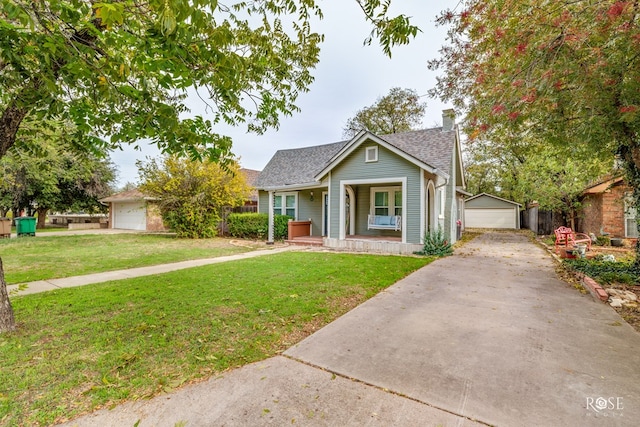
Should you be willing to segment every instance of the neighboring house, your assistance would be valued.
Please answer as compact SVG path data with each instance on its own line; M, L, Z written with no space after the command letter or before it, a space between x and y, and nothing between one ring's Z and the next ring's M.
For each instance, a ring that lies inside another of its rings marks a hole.
M613 237L637 238L636 214L630 203L632 190L625 182L623 176L603 178L583 191L581 200L582 208L578 223L577 230L584 233L593 233L598 236L603 232L609 233Z
M258 204L258 192L254 185L255 182L261 171L251 169L241 168L240 171L245 177L246 182L252 189L250 194L248 198L242 207L236 208L235 207L234 211L241 212L256 212Z
M469 228L487 228L510 229L520 229L520 209L521 205L515 202L485 193L481 193L465 200L465 226Z
M112 195L99 201L109 205L109 228L137 230L142 231L164 231L167 229L163 224L159 209L153 198L145 195L137 189L133 189Z
M452 243L456 241L457 220L463 220L465 186L459 134L451 109L443 112L443 127L381 136L362 131L350 140L330 144L278 151L260 174L254 184L259 191L259 213L284 214L308 223L308 236L322 236L322 244L328 247L399 253L411 253L422 248L425 233L441 227L447 237ZM273 221L269 222L269 240L273 241Z

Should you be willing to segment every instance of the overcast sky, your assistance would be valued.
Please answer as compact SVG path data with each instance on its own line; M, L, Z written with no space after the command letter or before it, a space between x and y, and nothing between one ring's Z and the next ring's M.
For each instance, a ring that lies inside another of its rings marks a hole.
M300 95L297 102L302 111L290 117L282 118L280 128L259 136L246 133L244 128L226 128L221 131L233 138L233 153L240 158L240 166L261 171L277 150L343 141L342 132L347 120L363 107L372 105L378 98L385 95L394 87L414 89L422 96L435 85L436 74L427 69L427 61L438 56L438 51L445 41L446 29L435 25L435 18L443 9L455 7L459 0L395 0L393 11L407 14L422 31L409 45L394 48L391 60L384 55L379 45L363 46L363 42L371 30L354 0L319 0L325 17L313 30L325 34L325 41L321 46L320 62L313 72L315 79L308 92ZM142 145L142 151L137 151L130 147L114 152L111 157L119 172L118 186L129 182L138 182L138 173L135 164L136 160L159 156L159 151L152 146ZM427 128L441 125L442 110L451 107L426 96L422 100L427 102L427 112L423 121L423 127ZM190 106L193 114L204 114L204 106L200 100L194 100Z

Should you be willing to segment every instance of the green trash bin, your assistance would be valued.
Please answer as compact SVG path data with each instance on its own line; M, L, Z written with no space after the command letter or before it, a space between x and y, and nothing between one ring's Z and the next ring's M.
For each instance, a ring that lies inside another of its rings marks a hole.
M19 217L15 218L16 228L16 232L18 237L25 236L35 236L36 224L36 217Z

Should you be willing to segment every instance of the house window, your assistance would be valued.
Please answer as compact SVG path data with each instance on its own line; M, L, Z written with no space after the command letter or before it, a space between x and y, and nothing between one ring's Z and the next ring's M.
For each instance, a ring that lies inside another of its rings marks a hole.
M293 218L297 218L297 193L278 193L274 195L274 214L279 215L285 215L289 216Z
M374 215L385 216L402 215L402 187L371 187L371 210Z
M445 190L439 190L440 197L438 198L440 199L439 206L439 218L444 218L445 214Z
M401 190L399 191L394 191L394 199L395 197L394 204L395 206L394 215L402 216L402 192Z
M625 195L624 206L625 227L626 229L625 236L631 238L638 238L636 215L636 209L633 203L632 195L629 193Z
M365 154L365 162L377 162L378 160L378 146L372 146L370 147L366 147Z

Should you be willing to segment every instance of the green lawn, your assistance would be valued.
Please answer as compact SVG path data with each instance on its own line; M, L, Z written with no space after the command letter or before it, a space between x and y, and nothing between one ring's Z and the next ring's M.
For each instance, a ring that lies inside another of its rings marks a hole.
M0 336L0 425L45 425L71 418L100 406L108 406L130 400L146 398L189 382L275 355L403 277L430 262L430 258L365 255L316 252L290 252L196 268L171 273L18 297L12 300L19 327L17 332Z
M10 284L64 277L187 260L222 256L245 252L257 248L242 247L231 245L229 239L179 239L172 235L166 234L155 235L151 234L104 234L102 235L82 235L31 237L0 239L0 253L4 266L6 282Z

